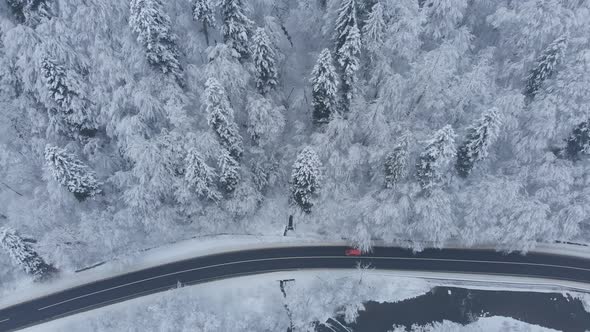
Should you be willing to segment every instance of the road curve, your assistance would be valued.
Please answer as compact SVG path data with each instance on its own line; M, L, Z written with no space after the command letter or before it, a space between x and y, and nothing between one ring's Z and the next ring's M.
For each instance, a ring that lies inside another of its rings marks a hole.
M79 286L6 308L0 309L0 331L13 331L43 322L142 296L174 288L180 282L186 285L202 283L214 280L269 272L320 268L324 269L339 268L355 268L358 262L369 264L376 269L471 273L494 275L507 275L572 281L590 284L590 260L574 257L535 253L530 253L525 256L518 254L505 254L487 250L443 249L429 249L416 254L407 249L384 247L376 247L372 253L359 257L344 256L345 247L335 246L310 246L299 247L273 248L231 252L199 257L125 274Z

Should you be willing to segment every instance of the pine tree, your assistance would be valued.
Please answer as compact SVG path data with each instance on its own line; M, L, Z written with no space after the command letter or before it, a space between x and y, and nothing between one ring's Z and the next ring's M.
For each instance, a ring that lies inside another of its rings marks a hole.
M269 186L275 184L279 177L280 171L280 163L273 155L269 156L262 150L255 151L255 157L251 159L252 163L250 166L250 170L252 177L252 181L257 191L263 194Z
M60 148L55 146L47 145L45 149L45 157L46 165L55 180L75 195L78 200L83 200L89 197L93 197L101 192L100 186L102 185L96 178L96 174L73 155Z
M551 43L548 48L543 51L541 55L537 58L535 66L530 72L527 78L525 90L524 92L527 97L533 99L545 80L551 77L556 67L560 62L567 46L567 36L561 36Z
M202 22L203 26L203 30L206 40L207 45L209 45L209 35L208 31L210 27L214 27L215 23L214 6L211 0L193 0L193 16L195 20Z
M314 205L314 201L320 190L322 177L321 170L322 165L316 152L310 147L305 147L298 155L292 170L290 185L291 197L294 203L302 209L306 213L311 213L311 210Z
M42 280L48 277L57 270L54 267L46 263L34 250L15 230L8 228L0 228L0 245L10 256L15 263L23 268L25 272L33 276L37 280Z
M360 31L364 30L364 27L367 21L371 11L373 10L374 6L380 2L379 0L365 0L361 1L357 1L356 5L357 13L358 25Z
M327 123L332 115L336 112L337 102L337 85L338 79L335 68L332 63L332 57L330 52L328 49L324 49L320 54L311 74L312 93L313 119L314 123L319 124Z
M579 154L590 154L590 119L577 125L574 129L571 134L566 140L566 146L563 152L567 158L574 161L579 159Z
M484 114L477 122L467 129L467 134L465 140L459 148L457 154L456 168L460 176L465 178L469 175L473 168L475 163L486 158L488 154L489 146L496 140L501 119L496 109L492 109Z
M259 92L264 95L276 87L278 83L277 79L278 76L275 51L268 36L263 28L257 28L253 37L253 42L252 55L255 68L256 86Z
M11 60L7 57L0 41L0 103L10 102L16 99L19 94L19 88L20 84L17 78L15 67ZM2 38L2 34L0 32L0 39Z
M222 0L221 5L223 20L222 32L224 37L224 42L235 50L243 61L249 57L248 49L249 45L249 38L251 34L251 29L254 24L245 14L245 6L242 0Z
M154 67L159 69L165 74L173 76L180 86L184 86L183 69L179 60L180 54L176 42L176 37L171 30L171 22L163 7L161 0L131 0L129 24L131 28L138 36L138 41L143 44L146 50L148 63Z
M283 106L278 107L274 105L266 98L262 97L260 98L250 98L247 105L248 119L248 128L247 130L254 144L254 145L263 147L270 143L275 141L279 137L283 130L285 125L285 120L283 114L285 110Z
M453 33L462 23L463 17L469 2L468 0L428 0L420 6L427 18L424 32L427 36L431 36L437 39L449 39Z
M185 161L186 165L184 177L189 188L195 192L199 196L214 201L219 201L221 197L216 188L215 183L217 176L215 170L206 163L200 153L194 149L191 149L188 153Z
M86 96L86 92L83 87L82 78L75 72L66 68L47 56L41 62L41 72L45 81L48 95L47 105L50 110L50 115L53 116L59 131L69 136L94 136L98 126L90 110L90 103Z
M387 26L385 21L383 5L378 1L372 8L371 12L369 14L364 27L363 28L363 36L365 41L365 45L368 50L375 52L383 43L385 38L385 34Z
M340 7L337 11L337 15L334 38L336 43L336 50L342 48L346 41L346 37L354 26L358 28L356 8L356 0L342 0L342 3Z
M227 194L234 192L241 178L240 173L240 167L238 162L226 149L222 149L218 159L219 176L221 185L224 190Z
M66 71L64 67L57 64L52 60L48 58L43 58L41 65L41 71L52 97L59 107L67 107L75 93L68 88L67 83Z
M350 105L353 95L353 87L356 80L356 73L360 65L361 37L357 22L356 11L356 0L343 0L343 4L338 11L338 17L336 23L336 32L335 36L336 44L336 59L340 69L342 77L342 90L344 98L344 106L345 112L349 110Z
M426 142L426 146L425 151L420 154L419 159L416 165L416 177L423 190L431 190L442 178L443 173L451 158L455 155L456 151L454 138L455 134L451 126L447 125L435 133L434 137Z
M217 135L221 145L228 150L230 154L234 159L239 160L243 152L242 143L242 138L239 133L238 127L234 119L234 112L225 93L224 89L215 78L209 78L206 84L206 88L204 96L207 115L207 120L209 125Z
M50 18L52 15L51 7L48 0L6 0L9 6L16 18L18 22L33 26L39 23L41 19L46 18Z
M385 165L385 188L392 188L406 175L407 171L407 165L409 153L408 149L409 145L408 139L407 135L404 135L399 142L395 147L391 153L386 156Z

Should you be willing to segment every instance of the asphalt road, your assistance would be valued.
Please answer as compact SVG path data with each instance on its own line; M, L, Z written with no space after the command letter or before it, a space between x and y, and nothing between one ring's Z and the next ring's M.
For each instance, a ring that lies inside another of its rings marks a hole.
M195 284L220 279L270 272L306 269L355 268L359 261L378 269L441 272L461 272L491 275L508 275L534 277L590 283L590 260L572 257L533 253L524 256L517 254L506 254L485 250L466 250L458 249L428 250L415 254L406 249L378 247L370 254L359 257L344 256L345 247L329 247L298 247L263 249L233 252L200 257L159 266L83 285L0 310L0 331L11 331L88 310L173 288L180 282L184 284Z

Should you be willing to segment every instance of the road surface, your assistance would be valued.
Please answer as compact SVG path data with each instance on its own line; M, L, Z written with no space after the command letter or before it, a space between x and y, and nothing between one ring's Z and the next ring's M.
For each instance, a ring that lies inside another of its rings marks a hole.
M491 275L507 275L533 277L590 283L590 260L574 257L535 253L524 256L517 254L505 254L487 250L472 250L458 249L428 250L415 254L409 249L378 247L370 254L359 257L344 256L345 247L331 246L310 246L303 247L273 248L231 252L195 258L142 270L76 287L0 310L0 331L12 331L43 322L142 296L174 288L180 282L186 285L201 283L214 280L269 272L308 269L355 268L359 261L377 269L472 273Z

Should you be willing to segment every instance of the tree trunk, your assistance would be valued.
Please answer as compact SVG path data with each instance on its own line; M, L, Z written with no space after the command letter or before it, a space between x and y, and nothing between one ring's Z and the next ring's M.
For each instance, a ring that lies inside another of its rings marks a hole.
M209 39L208 28L206 23L203 23L203 31L206 39L206 43L208 47L209 45Z

